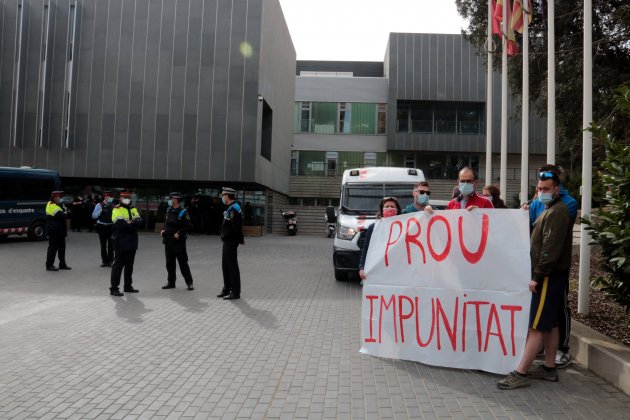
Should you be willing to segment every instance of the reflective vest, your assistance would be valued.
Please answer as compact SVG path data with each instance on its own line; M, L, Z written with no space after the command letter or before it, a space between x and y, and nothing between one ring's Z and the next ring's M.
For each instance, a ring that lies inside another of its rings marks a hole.
M51 201L49 201L46 207L46 212L47 216L54 217L59 211L64 212L63 208L56 203Z
M112 222L115 223L116 221L121 219L126 221L130 221L130 213L133 220L140 218L139 212L135 207L127 208L122 206L118 206L113 209L112 214Z

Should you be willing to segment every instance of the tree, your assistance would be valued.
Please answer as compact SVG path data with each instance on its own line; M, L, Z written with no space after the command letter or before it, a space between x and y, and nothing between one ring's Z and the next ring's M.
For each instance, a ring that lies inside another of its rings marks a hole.
M608 262L604 267L610 276L595 278L594 283L628 311L630 311L630 144L627 137L625 143L610 135L605 125L597 125L593 124L590 129L593 134L594 140L600 142L605 149L606 159L601 162L598 181L609 188L608 206L602 208L593 216L592 220L584 220L592 236L593 244L601 246L602 252ZM627 85L615 90L615 100L617 104L616 112L630 116L630 89Z
M556 137L558 141L558 163L563 164L571 176L581 167L582 123L583 25L583 2L579 0L563 0L555 2L556 71ZM612 89L630 80L630 3L626 0L593 0L593 120L603 121L608 118L615 106ZM547 42L546 15L547 5L545 1L533 1L532 21L529 27L530 37L530 101L533 111L540 115L546 115L547 99ZM485 57L484 46L487 36L487 0L455 0L460 15L470 22L463 34ZM520 96L522 88L522 55L509 59L509 81L513 94ZM627 141L628 117L613 120L608 131L617 138ZM493 61L495 69L501 69L501 43L495 35L495 41L498 47ZM604 150L601 144L593 150L594 163L604 158Z

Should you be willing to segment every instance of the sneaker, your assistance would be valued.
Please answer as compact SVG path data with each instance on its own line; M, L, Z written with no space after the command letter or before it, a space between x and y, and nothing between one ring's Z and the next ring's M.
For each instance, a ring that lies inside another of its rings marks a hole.
M557 369L548 370L542 365L534 365L528 370L527 374L529 378L548 381L557 382L558 378Z
M512 371L502 380L497 383L498 388L503 390L518 389L516 388L526 387L530 386L530 382L528 377L520 374L516 371Z
M555 363L557 368L561 369L565 368L570 365L573 361L571 356L569 352L563 352L559 350L556 353Z

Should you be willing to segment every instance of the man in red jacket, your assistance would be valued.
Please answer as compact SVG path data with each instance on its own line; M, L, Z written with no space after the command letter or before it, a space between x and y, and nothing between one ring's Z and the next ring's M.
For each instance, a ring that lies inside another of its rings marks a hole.
M475 192L475 188L478 183L478 178L476 173L471 167L464 167L459 171L458 180L459 184L458 187L459 195L448 203L447 210L466 209L471 210L475 208L494 208L490 200Z

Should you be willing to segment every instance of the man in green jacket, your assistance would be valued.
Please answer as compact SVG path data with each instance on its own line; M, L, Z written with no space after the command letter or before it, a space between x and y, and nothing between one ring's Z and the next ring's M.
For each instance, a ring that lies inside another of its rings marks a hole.
M524 354L517 368L497 384L500 389L514 389L530 385L529 378L551 381L559 381L555 365L555 358L559 340L558 327L558 314L564 303L564 291L568 281L572 246L572 224L568 209L560 199L560 181L556 172L541 172L537 188L538 198L545 208L536 221L531 237L530 257L532 269L532 279L529 283L529 288L532 293L529 327ZM544 343L545 359L543 365L532 366L538 352Z

